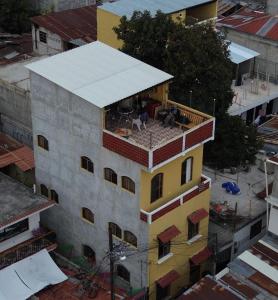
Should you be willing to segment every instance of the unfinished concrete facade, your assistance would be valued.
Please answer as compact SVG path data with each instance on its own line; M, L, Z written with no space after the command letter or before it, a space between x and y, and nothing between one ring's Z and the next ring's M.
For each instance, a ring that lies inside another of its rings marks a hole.
M140 221L140 203L139 198L140 174L141 170L140 166L102 147L102 115L101 110L37 74L31 72L33 137L36 141L37 135L44 135L49 141L49 152L35 146L36 175L37 185L43 184L52 189L56 190L59 195L59 205L42 215L42 220L49 228L55 228L58 239L61 243L73 243L75 254L82 255L82 245L88 245L95 251L97 264L101 263L106 251L108 251L108 222L117 223L124 230L128 230L138 237L138 247L144 248L144 242L148 239L147 224ZM146 264L141 271L141 261L146 262L147 252L141 254L137 253L122 263L131 273L131 285L137 288L147 286ZM128 174L135 182L136 195L124 191L121 187L104 180L103 176L105 166L113 169L120 177ZM80 168L80 156L88 156L94 163L94 175ZM95 213L95 223L91 224L81 218L81 207L86 207Z
M31 0L31 2L34 8L37 9L44 11L59 11L81 7L95 4L97 0Z

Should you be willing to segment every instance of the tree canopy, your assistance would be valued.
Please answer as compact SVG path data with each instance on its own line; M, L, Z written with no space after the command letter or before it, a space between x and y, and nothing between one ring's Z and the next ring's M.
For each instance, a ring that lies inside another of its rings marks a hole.
M30 0L0 0L0 28L7 32L12 33L17 33L21 34L22 33L31 31L31 26L30 17L36 14L36 12L30 8Z
M217 168L235 167L248 162L253 163L257 151L261 145L257 138L256 130L253 126L247 127L239 117L232 117L227 114L227 110L232 103L233 93L231 86L233 75L233 65L229 58L228 44L224 37L217 33L213 25L208 23L199 25L188 26L182 21L173 21L171 17L158 11L155 17L151 16L149 12L135 12L129 20L125 17L121 18L120 25L114 29L119 39L123 40L122 51L151 65L174 75L174 79L170 87L169 98L173 100L192 107L209 114L215 114L216 121L215 141L208 143L205 153L206 161Z
M121 18L119 27L114 29L119 39L123 40L124 44L121 50L126 53L175 76L174 80L170 87L170 97L183 104L191 105L203 111L212 114L215 98L215 115L219 117L225 113L232 102L233 94L231 89L232 73L232 64L229 58L228 45L223 36L217 34L213 26L209 23L191 26L187 26L182 22L174 22L171 17L158 11L154 19L147 10L144 12L135 12L128 21L126 17Z

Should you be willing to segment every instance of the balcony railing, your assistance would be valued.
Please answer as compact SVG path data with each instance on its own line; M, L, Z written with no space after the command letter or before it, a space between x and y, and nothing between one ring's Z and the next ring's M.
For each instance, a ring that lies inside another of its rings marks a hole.
M50 251L54 250L57 246L55 242L56 237L54 232L50 231L45 231L44 229L44 233L37 233L35 237L13 247L5 251L0 253L0 270L19 261L36 253L44 249Z
M214 138L214 133L215 119L205 114L185 106L172 101L167 101L166 104L162 104L164 110L174 108L179 111L182 120L174 120L176 124L169 126L162 125L162 122L155 117L150 119L146 125L146 129L139 130L131 128L131 120L127 120L127 125L123 130L126 134L119 134L115 131L106 129L103 130L103 146L108 149L138 163L142 165L151 171L169 162L202 144ZM182 119L186 119L188 121L183 123Z
M201 178L200 183L173 199L169 201L165 204L154 210L150 212L145 211L141 209L140 215L140 219L145 222L149 224L151 224L155 221L169 212L180 206L184 205L184 204L205 191L210 188L211 184L211 180L208 176L202 175Z

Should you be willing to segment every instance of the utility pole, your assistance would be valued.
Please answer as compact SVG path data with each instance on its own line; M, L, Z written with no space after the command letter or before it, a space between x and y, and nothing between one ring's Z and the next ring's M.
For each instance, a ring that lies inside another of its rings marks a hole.
M113 244L112 229L109 225L109 250L110 268L110 273L111 295L111 300L115 300L114 285L114 261L113 252L114 248Z

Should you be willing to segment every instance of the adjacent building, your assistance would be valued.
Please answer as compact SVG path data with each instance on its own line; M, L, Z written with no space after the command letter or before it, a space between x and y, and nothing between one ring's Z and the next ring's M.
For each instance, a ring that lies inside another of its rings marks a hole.
M96 28L96 6L94 5L84 7L66 10L58 12L53 12L45 15L41 15L31 18L32 24L33 52L39 55L51 55L77 47L96 40L97 29Z
M248 66L247 62L239 68L235 68L235 84L233 88L235 95L233 103L229 110L229 114L234 115L239 115L249 123L253 122L260 115L269 115L278 112L278 72L278 56L277 52L278 38L278 26L277 17L258 11L254 11L247 8L242 8L233 14L227 17L219 17L217 21L217 28L221 30L231 42L233 42L252 50L259 54L259 56L255 54L254 59Z
M55 230L61 243L72 243L76 254L82 254L90 259L91 263L106 269L103 259L108 250L108 230L112 230L114 243L124 245L126 250L126 260L117 262L115 268L117 279L134 288L146 288L151 299L164 299L175 294L185 283L189 285L197 280L206 269L206 261L212 253L207 247L210 188L210 179L202 173L203 144L214 138L214 118L168 99L168 87L172 76L131 57L100 42L95 42L51 57L29 65L31 80L32 114L37 190L46 196L55 191L59 204L43 214L43 219L49 227ZM172 114L179 117L173 120Z
M175 20L179 20L186 21L189 26L197 22L213 20L217 17L217 0L167 0L163 1L155 0L143 0L139 1L133 0L119 0L105 3L97 7L97 34L98 40L115 48L121 48L122 44L122 41L118 39L112 28L119 26L121 17L126 16L128 19L132 17L134 11L140 11L142 12L146 10L150 12L154 17L158 10L171 16Z

